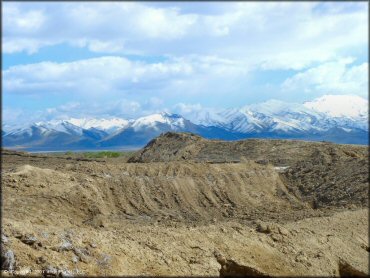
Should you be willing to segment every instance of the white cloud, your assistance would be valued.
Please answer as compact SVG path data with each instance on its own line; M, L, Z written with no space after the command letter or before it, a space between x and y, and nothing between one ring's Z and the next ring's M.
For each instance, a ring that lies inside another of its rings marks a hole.
M166 40L178 38L187 33L187 29L192 27L196 20L196 15L182 15L175 9L156 9L142 4L126 2L128 3L41 3L8 3L4 5L4 42L3 49L5 53L12 53L20 51L34 52L35 47L40 48L51 44L68 43L72 45L86 47L95 52L112 52L112 49L122 52L125 41L153 39L162 39ZM15 42L30 42L29 46L25 43L19 47Z
M216 119L220 121L224 120L218 113L222 111L222 109L214 107L204 106L199 103L177 103L172 107L171 111L177 113L181 115L185 118L191 121L196 124L204 124L209 123L210 119L213 119L210 121L216 120ZM236 108L241 106L240 102L240 104L233 108Z
M24 116L23 111L22 109L18 108L4 108L2 111L2 116L3 124L6 123L12 123L12 124L16 123L21 116Z
M140 61L131 61L123 57L108 56L65 63L45 62L15 66L3 71L4 83L4 94L15 94L39 95L48 94L76 94L81 96L96 97L101 96L106 97L116 94L138 94L145 91L154 92L169 90L178 91L179 87L186 89L189 84L193 84L193 81L201 79L202 87L212 86L212 81L234 77L243 78L247 73L246 69L241 63L215 57L188 57L178 58L156 63L147 63ZM193 88L193 93L201 93L201 88Z
M193 2L138 3L132 2L48 2L6 2L3 6L3 53L9 61L14 53L25 52L31 55L40 51L38 58L44 56L43 49L51 46L60 45L62 49L67 45L73 48L80 48L77 53L101 55L101 57L70 62L44 62L7 67L3 72L3 92L8 98L11 107L15 107L14 98L24 103L34 96L44 103L49 103L43 97L59 99L53 104L65 102L70 105L50 108L31 115L37 117L54 117L76 113L84 114L137 116L173 107L181 114L202 112L204 106L219 107L235 106L238 102L258 101L263 98L295 97L295 101L303 98L297 95L305 92L309 98L328 93L366 95L368 83L368 63L356 64L351 60L342 58L350 56L362 61L367 57L368 39L368 3L278 2L225 2L221 3ZM281 84L279 74L286 76L288 71L281 71L274 77L274 72L281 69L299 72ZM27 115L14 110L9 115L23 117ZM58 60L63 60L65 54L62 50Z
M5 122L5 130L23 126L34 122L56 120L64 120L72 118L111 118L112 116L121 117L127 119L134 118L148 114L153 113L154 110L150 110L149 106L147 107L149 110L144 110L142 105L138 102L122 98L118 101L111 101L107 100L102 103L94 101L90 102L67 102L61 105L53 107L47 107L43 109L39 109L31 112L29 109L13 108L5 108L3 111L3 128Z
M186 56L192 54L200 56L213 56L242 61L250 66L261 66L268 69L281 68L301 69L317 62L323 62L336 57L343 51L356 47L362 47L365 53L367 48L368 16L366 3L340 3L329 5L317 2L294 3L254 2L208 3L174 3L162 4L122 2L108 3L4 3L3 50L6 54L22 51L33 53L46 46L66 43L73 46L84 47L94 52L152 55Z
M9 5L5 5L4 10L3 24L12 28L6 28L4 31L4 35L8 35L12 34L19 35L24 35L37 34L42 28L46 21L46 16L42 10L38 9L33 9L25 11L21 10L18 5L11 4Z
M261 68L264 70L269 70L282 69L287 70L291 69L296 70L300 70L308 67L314 62L325 62L335 57L335 52L329 52L320 48L315 49L308 49L296 50L292 52L290 51L283 51L277 54L272 57L272 56L261 62Z
M175 111L181 115L186 116L184 117L189 117L189 115L193 115L192 114L201 112L204 109L200 103L195 104L177 103L177 104L173 106L173 111Z
M325 63L298 73L284 81L281 87L286 91L294 91L298 93L302 92L314 94L328 94L332 93L337 94L355 94L363 96L367 95L368 87L368 63L364 63L359 65L354 65L354 58L347 58L345 59L341 59L331 62Z
M124 49L124 43L121 39L121 41L108 41L92 40L88 45L89 50L90 50L93 52L97 52L114 53L118 53L123 51Z

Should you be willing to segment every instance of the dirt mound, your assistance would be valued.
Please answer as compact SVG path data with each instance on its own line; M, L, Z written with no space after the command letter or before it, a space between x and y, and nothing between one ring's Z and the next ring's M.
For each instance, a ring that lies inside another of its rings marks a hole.
M341 145L324 142L311 142L296 140L273 140L253 139L234 141L208 140L196 135L188 133L178 133L168 132L154 139L145 147L129 159L128 162L158 162L181 161L209 162L214 163L241 162L247 160L254 160L263 163L270 163L277 166L285 165L289 166L299 161L310 159L316 152L329 152L334 148L338 156L349 156L355 158L360 158L367 157L369 149L365 146L351 145Z
M153 139L140 151L128 160L128 162L160 162L192 160L198 153L201 149L203 145L206 140L199 136L191 133L181 133L167 132L158 137Z
M276 170L280 172L283 180L290 193L304 202L311 204L312 208L356 206L368 207L368 186L369 182L368 171L369 165L368 146L340 145L328 143L309 142L289 140L259 140L254 139L230 142L211 140L207 140L195 135L183 133L166 133L155 139L142 150L129 159L129 162L180 161L189 161L219 163L251 161L264 165L274 165Z

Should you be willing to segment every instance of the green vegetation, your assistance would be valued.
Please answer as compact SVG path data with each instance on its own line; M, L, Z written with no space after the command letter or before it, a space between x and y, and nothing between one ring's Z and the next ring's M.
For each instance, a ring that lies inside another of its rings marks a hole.
M124 150L120 151L98 151L80 152L68 151L60 153L48 153L44 155L53 156L59 156L66 157L72 159L84 158L91 159L98 159L115 158L119 158L120 161L125 161L135 153L137 151L127 151Z
M85 158L113 158L118 157L124 154L120 152L106 151L101 151L99 152L85 152L84 155Z

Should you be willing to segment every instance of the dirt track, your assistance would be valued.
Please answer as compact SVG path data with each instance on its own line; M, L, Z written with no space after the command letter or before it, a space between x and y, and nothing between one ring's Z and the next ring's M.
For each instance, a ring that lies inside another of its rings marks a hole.
M84 161L62 157L31 155L3 151L3 232L6 237L5 250L11 250L15 255L15 273L37 274L42 270L52 273L96 275L225 275L229 273L247 274L250 268L260 275L339 275L339 265L345 263L363 273L368 273L368 211L367 206L368 180L364 170L368 168L367 148L330 144L329 151L316 152L310 147L306 153L298 148L300 155L296 157L292 156L293 148L288 152L281 152L280 162L276 160L277 155L243 155L243 160L236 163L206 163L209 159L187 159L183 161L138 163L127 163L119 159ZM169 139L160 143L176 144L178 152L184 153L183 148ZM280 141L273 151L284 145ZM137 161L139 156L135 156L131 161ZM335 196L339 196L340 202L335 200ZM329 174L321 175L326 170Z

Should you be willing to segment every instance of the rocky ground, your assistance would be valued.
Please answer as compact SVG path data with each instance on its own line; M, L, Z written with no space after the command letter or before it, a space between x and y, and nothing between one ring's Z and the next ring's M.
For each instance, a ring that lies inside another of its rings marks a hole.
M365 275L369 273L368 193L368 147L277 140L249 140L237 142L210 141L193 135L169 133L157 138L141 151L129 158L88 159L65 155L45 155L6 151L2 151L2 275L37 275L59 276L98 275L119 276L128 275L171 276L227 276L244 275L267 276L288 276L297 275L330 276Z

